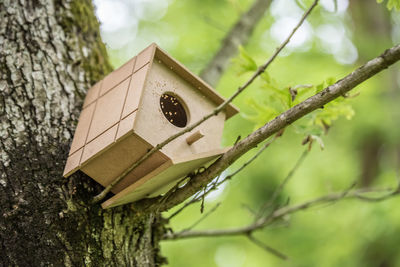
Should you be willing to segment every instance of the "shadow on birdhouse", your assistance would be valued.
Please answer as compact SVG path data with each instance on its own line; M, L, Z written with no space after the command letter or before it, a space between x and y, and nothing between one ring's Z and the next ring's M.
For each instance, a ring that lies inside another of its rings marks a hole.
M73 139L63 175L67 177L79 169L105 187L138 160L149 150L169 137L213 111L224 99L208 85L163 51L157 45L152 44L121 67L108 75L96 84L88 91ZM111 191L116 194L102 204L103 209L112 207L165 193L189 173L216 160L226 149L219 148L225 119L229 118L239 111L233 106L229 104L224 111L206 121L191 131L177 138L155 153L127 175L123 180L114 186Z

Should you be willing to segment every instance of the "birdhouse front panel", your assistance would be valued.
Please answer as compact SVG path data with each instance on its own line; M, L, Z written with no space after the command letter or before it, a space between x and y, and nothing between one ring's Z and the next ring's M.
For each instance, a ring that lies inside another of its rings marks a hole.
M198 89L178 75L172 68L161 61L157 59L153 62L146 81L134 128L134 132L154 146L191 124L196 122L213 111L218 105L210 99ZM164 147L161 151L170 158L201 153L219 148L222 136L225 117L225 113L222 112L216 116L209 119L192 131L179 137ZM196 141L190 144L185 140L196 132L200 132L203 136Z

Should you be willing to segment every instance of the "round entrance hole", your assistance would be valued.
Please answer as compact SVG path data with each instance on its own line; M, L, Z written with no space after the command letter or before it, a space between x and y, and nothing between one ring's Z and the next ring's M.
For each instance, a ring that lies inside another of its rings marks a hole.
M182 128L186 126L187 124L187 115L183 105L179 99L174 96L166 93L161 95L160 100L160 105L162 112L167 120L172 124L178 127Z

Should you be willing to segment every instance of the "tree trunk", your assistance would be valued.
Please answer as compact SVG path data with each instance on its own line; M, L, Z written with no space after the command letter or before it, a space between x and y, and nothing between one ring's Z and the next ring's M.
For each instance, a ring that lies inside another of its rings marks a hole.
M111 70L99 32L99 26L94 14L91 1L33 0L0 0L0 210L0 266L157 266L164 260L159 255L159 238L164 230L158 214L136 213L129 205L105 211L98 205L89 204L90 198L101 190L100 186L82 173L78 173L67 179L62 177L62 172L86 90Z

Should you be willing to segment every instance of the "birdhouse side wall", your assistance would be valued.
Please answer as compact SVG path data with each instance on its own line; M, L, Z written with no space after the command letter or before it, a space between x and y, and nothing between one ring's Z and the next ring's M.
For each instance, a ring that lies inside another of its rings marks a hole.
M160 99L163 94L173 95L184 107L187 117L187 126L194 123L213 111L217 105L199 90L181 77L172 69L155 58L148 74L145 85L134 126L134 132L141 137L154 146L163 141L170 136L184 129L184 127L178 127L168 120L174 119L173 116L168 119L164 116L160 103ZM190 132L176 139L163 148L162 152L171 158L201 153L220 148L220 146L225 118L225 113L221 113L211 118ZM197 131L200 131L204 136L192 144L187 144L186 139Z

